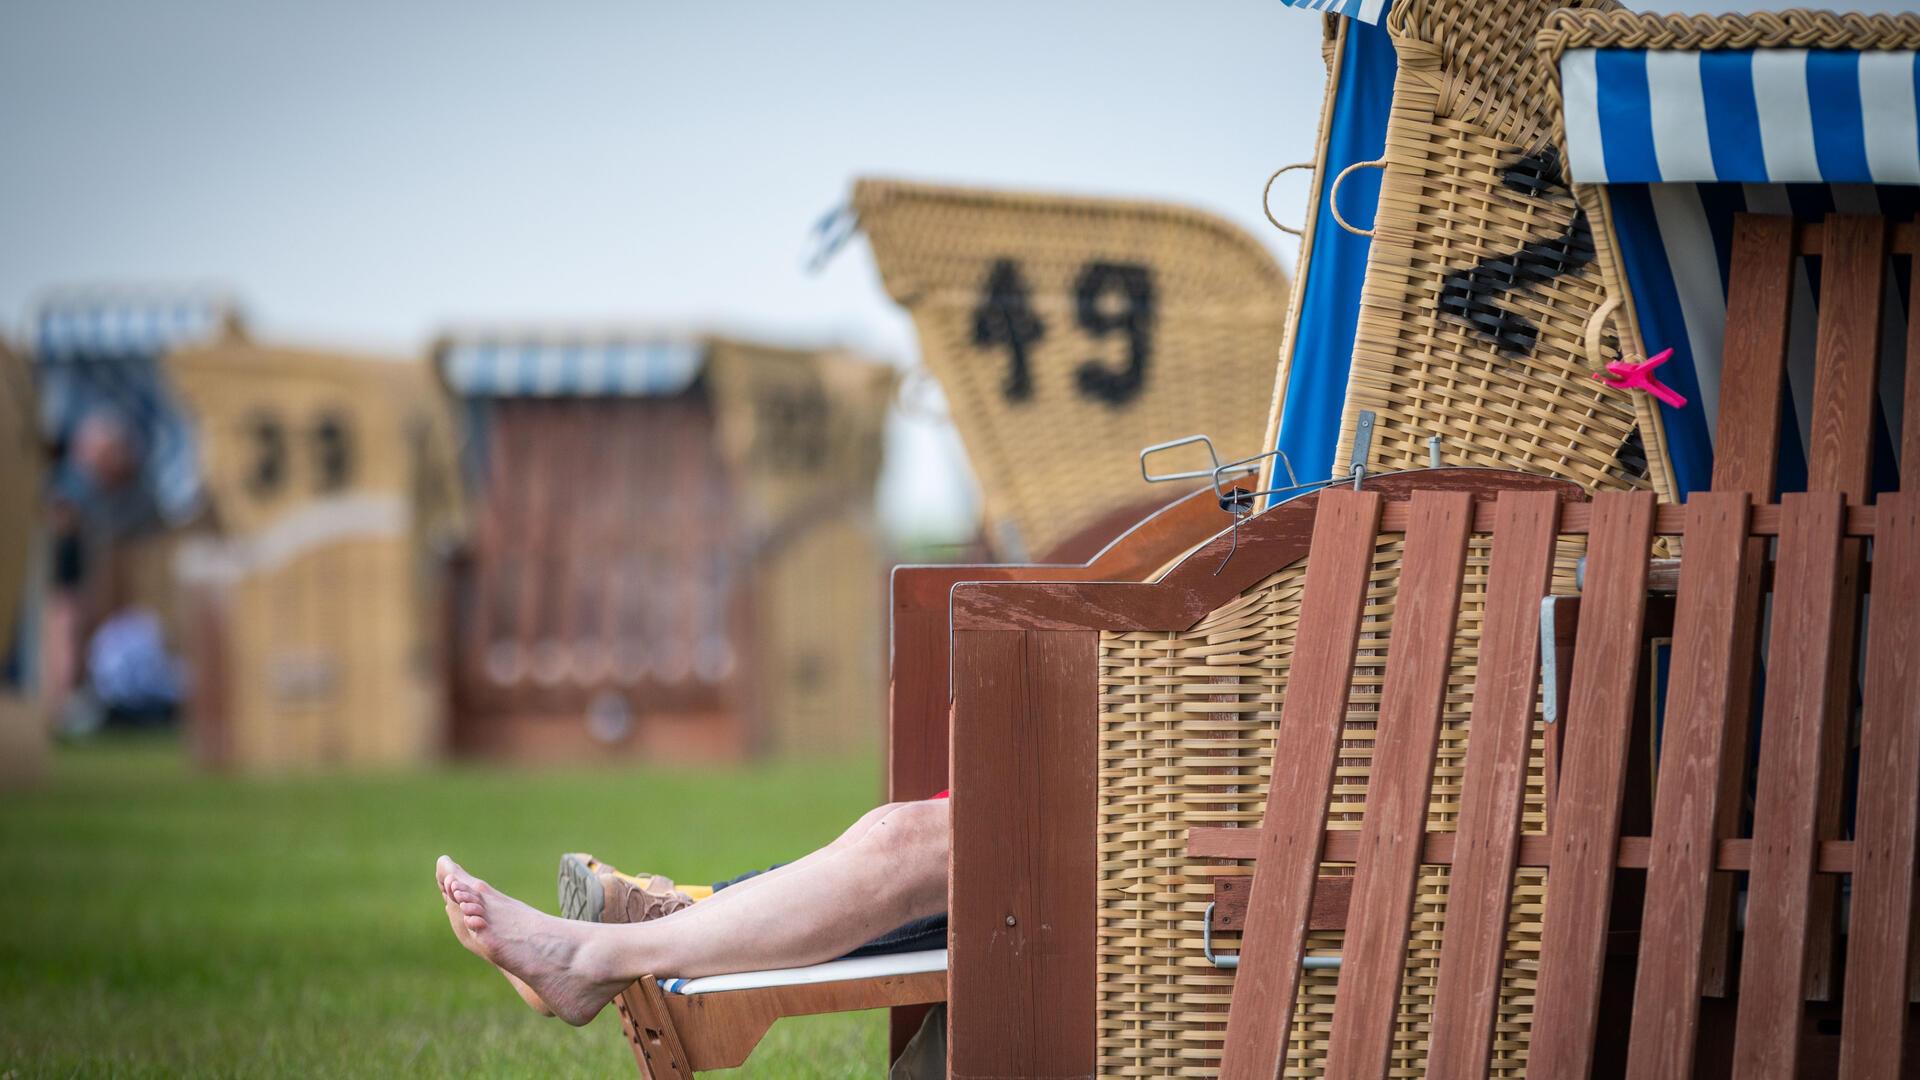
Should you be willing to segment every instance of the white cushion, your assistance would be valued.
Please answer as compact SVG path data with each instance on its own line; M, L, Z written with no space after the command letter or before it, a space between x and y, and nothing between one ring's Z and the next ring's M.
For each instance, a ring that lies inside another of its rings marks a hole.
M804 967L741 972L690 979L673 978L657 980L668 993L687 995L737 990L850 981L877 977L945 971L947 967L947 950L939 949L884 955L841 959Z

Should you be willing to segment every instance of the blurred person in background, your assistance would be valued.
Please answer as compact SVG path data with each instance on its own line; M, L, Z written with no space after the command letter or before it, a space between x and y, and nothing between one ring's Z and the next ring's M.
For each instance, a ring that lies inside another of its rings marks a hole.
M644 976L685 978L815 964L849 955L871 955L945 947L950 804L944 792L933 799L884 805L869 812L831 843L793 862L704 889L677 889L665 878L627 876L582 854L562 859L560 891L565 918L548 915L502 893L443 855L435 865L436 878L453 932L462 945L498 968L530 1007L578 1026L588 1023L623 989Z
M178 665L166 652L158 618L150 611L125 604L111 573L115 549L129 539L161 528L163 518L151 491L142 481L145 448L136 427L113 405L98 403L81 416L65 439L56 444L47 500L53 581L44 608L42 679L47 708L67 734L87 733L111 722L145 726L172 721L184 689Z

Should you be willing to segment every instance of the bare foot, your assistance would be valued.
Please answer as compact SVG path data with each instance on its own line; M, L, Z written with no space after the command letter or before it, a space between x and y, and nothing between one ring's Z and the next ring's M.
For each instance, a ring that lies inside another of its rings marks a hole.
M528 988L521 996L542 1002L553 1014L578 1027L589 1022L632 980L616 975L596 960L602 951L589 947L592 932L604 932L609 928L549 916L498 891L443 855L436 864L436 876L451 907L450 920L464 945Z
M530 1008L545 1017L553 1017L554 1013L545 1004L528 984L511 972L496 966L497 970ZM465 915L455 903L449 899L444 904L454 933L464 946L477 955L484 956L465 923Z

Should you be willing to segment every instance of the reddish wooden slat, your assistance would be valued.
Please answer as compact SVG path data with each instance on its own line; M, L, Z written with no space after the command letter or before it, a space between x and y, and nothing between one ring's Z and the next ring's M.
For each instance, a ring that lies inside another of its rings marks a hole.
M1855 499L1864 499L1871 489L1873 409L1878 379L1886 257L1886 230L1883 218L1830 215L1825 224L1826 241L1821 266L1822 299L1817 336L1815 382L1809 433L1808 490L1839 491Z
M1252 860L1258 857L1262 829L1252 828L1199 827L1190 830L1186 852L1192 858ZM1850 874L1855 864L1853 841L1821 841L1815 868L1821 874ZM1714 869L1721 871L1746 871L1753 867L1753 842L1747 839L1716 840ZM1458 836L1457 832L1427 832L1421 848L1420 860L1423 865L1452 866L1456 860ZM1327 831L1322 850L1323 863L1351 863L1357 860L1360 834L1351 830ZM1647 869L1651 861L1651 837L1621 836L1616 847L1615 866L1619 869ZM1544 868L1550 863L1551 836L1525 833L1520 838L1516 858L1517 867Z
M1229 1014L1221 1068L1222 1078L1272 1078L1283 1059L1292 1017L1337 748L1345 714L1358 628L1381 506L1378 493L1340 490L1321 493L1307 570L1291 680L1278 725L1279 737L1290 753L1276 757L1270 782L1246 935Z
M1484 1076L1490 1055L1512 880L1518 848L1527 759L1534 723L1534 684L1540 664L1539 610L1549 587L1558 505L1548 497L1515 493L1497 500L1492 557L1462 791L1454 869L1450 880L1447 931L1443 939L1428 1060L1431 1077Z
M1793 220L1785 216L1738 215L1735 220L1712 491L1746 493L1755 503L1768 504L1774 497L1794 272ZM1761 575L1769 541L1758 537L1747 540L1746 571L1735 598L1740 609L1731 654L1729 716L1751 717L1764 587ZM1732 878L1711 876L1703 951L1703 992L1722 997L1729 989L1735 898ZM1746 787L1749 725L1743 722L1729 729L1717 799L1716 836L1731 837L1738 831Z
M1091 1076L1095 1070L1095 985L1097 712L1098 690L1097 634L1089 632L962 631L954 635L954 666L952 840L949 897L949 988L950 1074L957 1078L1024 1076Z
M1412 902L1457 617L1471 513L1469 498L1463 493L1417 492L1410 503L1392 637L1388 650L1354 889L1338 984L1327 1070L1328 1077L1384 1076L1402 977Z
M1579 639L1569 700L1561 788L1551 843L1552 870L1548 875L1530 1070L1544 1076L1585 1076L1590 1072L1632 718L1646 596L1645 585L1654 510L1652 493L1607 492L1595 497Z
M1903 397L1904 426L1900 456L1900 473L1905 491L1920 490L1920 320L1910 315L1907 322L1906 363ZM1908 312L1920 311L1920 274L1912 274Z
M1715 438L1712 491L1742 491L1763 502L1772 498L1778 454L1788 335L1788 318L1792 307L1793 221L1787 217L1740 214L1735 219L1719 406Z
M1710 910L1709 891L1729 731L1732 672L1741 631L1739 594L1748 546L1746 527L1750 504L1746 491L1696 493L1691 497L1670 670L1665 729L1655 801L1650 869L1647 876L1628 1070L1630 1076L1658 1078L1690 1075L1697 1036L1702 956Z
M1873 600L1867 644L1867 675L1862 714L1859 792L1855 828L1856 854L1842 1032L1841 1069L1842 1077L1903 1077L1915 916L1916 821L1920 816L1920 602L1920 490L1880 497L1881 525L1875 556L1883 589Z
M1872 449L1881 344L1887 233L1884 218L1829 215L1824 226L1821 277L1823 302L1819 313L1814 394L1810 420L1808 491L1842 491L1849 499L1864 501L1871 491ZM1836 624L1844 629L1828 675L1829 713L1843 718L1829 726L1819 751L1820 793L1819 836L1835 838L1840 832L1848 730L1845 720L1855 689L1858 596L1854 586L1864 564L1864 546L1855 540L1842 549L1843 586ZM1830 1000L1837 955L1839 902L1838 881L1815 881L1811 915L1813 943L1808 978L1808 994L1820 1000Z
M1891 251L1895 254L1912 255L1920 252L1920 226L1912 222L1903 222L1892 227ZM1823 225L1819 223L1809 223L1798 226L1796 247L1802 254L1817 255L1822 254L1825 232Z
M1310 931L1345 929L1353 892L1354 878L1350 875L1329 875L1318 877L1315 883L1308 925ZM1215 881L1213 927L1216 932L1239 932L1244 930L1246 913L1250 897L1251 877L1221 877Z
M1793 1076L1799 1049L1820 794L1821 770L1808 766L1817 759L1829 721L1827 683L1840 626L1841 496L1836 492L1790 494L1784 497L1779 580L1773 607L1754 825L1754 842L1733 1072L1742 1077Z

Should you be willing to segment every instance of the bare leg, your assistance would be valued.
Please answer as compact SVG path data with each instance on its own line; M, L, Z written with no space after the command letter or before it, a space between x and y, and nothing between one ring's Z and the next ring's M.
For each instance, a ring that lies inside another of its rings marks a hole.
M462 943L526 983L555 1014L576 1025L590 1021L615 994L643 975L692 977L758 968L806 965L837 957L908 920L938 913L945 908L949 805L941 800L906 804L890 810L855 840L792 865L777 877L721 906L711 900L649 923L607 925L563 920L537 911L499 892L443 856L435 869L443 892L461 911L468 934Z
M782 880L795 871L815 863L854 844L889 814L907 804L901 803L888 803L870 810L826 846L814 850L797 859L717 890L712 895L695 906L711 906L737 902L755 890Z

